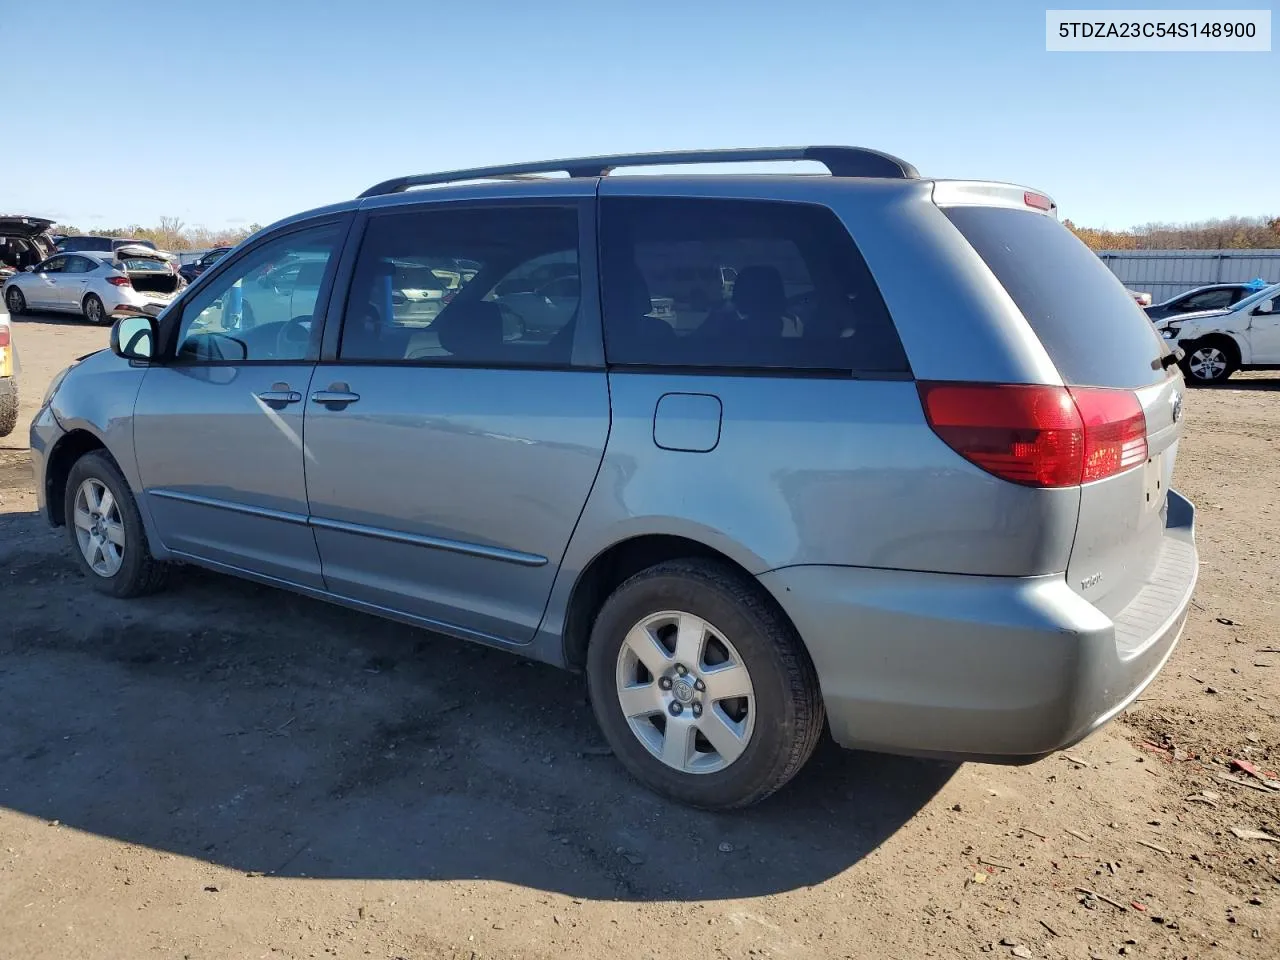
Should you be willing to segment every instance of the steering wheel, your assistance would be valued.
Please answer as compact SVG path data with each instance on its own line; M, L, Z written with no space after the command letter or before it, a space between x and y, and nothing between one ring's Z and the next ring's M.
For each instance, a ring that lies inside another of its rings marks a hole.
M307 347L310 342L312 315L305 315L296 317L283 324L277 333L276 340L275 355L277 359L305 356ZM301 353L297 351L301 346Z

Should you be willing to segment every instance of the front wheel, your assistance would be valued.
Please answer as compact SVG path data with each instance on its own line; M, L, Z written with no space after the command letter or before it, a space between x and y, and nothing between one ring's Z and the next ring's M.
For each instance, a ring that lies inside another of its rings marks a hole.
M1220 340L1210 339L1194 342L1188 347L1181 363L1182 368L1188 381L1197 384L1209 385L1222 383L1230 377L1237 367L1233 351Z
M646 787L680 802L707 809L739 808L760 801L788 782L810 757L824 726L824 713L814 667L791 625L756 583L723 564L698 559L661 563L627 580L605 602L593 628L587 657L587 676L593 709L604 735L623 766Z
M64 516L71 543L80 565L96 591L118 598L132 598L155 592L163 586L167 571L166 566L151 556L139 511L127 482L110 456L103 451L93 451L80 458L70 470L64 502Z
M12 316L19 316L25 313L27 309L27 305L22 291L17 286L11 286L7 292L5 297L8 313Z
M95 324L101 324L106 322L107 316L104 305L100 298L94 294L90 294L85 297L82 306L82 310L83 314L88 321Z

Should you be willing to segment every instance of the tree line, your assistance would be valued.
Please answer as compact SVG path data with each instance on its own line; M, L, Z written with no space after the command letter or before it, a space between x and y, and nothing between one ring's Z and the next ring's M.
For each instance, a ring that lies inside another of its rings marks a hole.
M152 241L159 249L170 251L201 250L223 246L233 246L263 227L255 222L247 226L215 230L202 226L189 226L178 217L161 217L158 225L149 227L135 224L129 226L104 229L98 228L88 231L66 224L59 224L56 232L66 235L91 235Z
M1251 249L1280 249L1280 217L1256 217L1233 217L1180 224L1155 222L1119 231L1079 226L1068 219L1063 222L1092 250Z
M1118 231L1076 225L1069 218L1063 222L1092 250L1235 249L1280 249L1280 217L1253 217L1233 217L1180 224L1155 222ZM162 217L158 225L150 227L135 224L127 227L93 230L94 235L149 240L165 251L195 250L234 245L261 228L261 224L254 223L242 228L211 229L201 226L188 226L178 217ZM85 232L71 225L59 225L59 232L68 235L77 235Z

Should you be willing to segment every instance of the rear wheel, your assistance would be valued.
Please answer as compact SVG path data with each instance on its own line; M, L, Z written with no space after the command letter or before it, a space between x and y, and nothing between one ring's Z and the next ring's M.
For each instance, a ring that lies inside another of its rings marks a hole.
M162 588L167 572L166 566L151 556L139 512L127 482L112 459L103 451L92 451L76 461L69 473L64 503L64 516L72 546L82 569L96 590L118 598L139 597Z
M1239 366L1234 346L1221 338L1213 337L1193 342L1188 346L1181 365L1187 380L1192 383L1209 385L1225 382Z
M82 312L86 319L95 324L101 324L105 322L107 317L104 305L100 298L94 294L89 294L84 299L82 306Z
M16 381L13 377L0 378L0 437L7 436L13 432L16 427L18 418L18 390Z
M825 721L815 670L792 626L754 582L723 564L699 560L665 562L642 572L621 585L604 604L593 628L588 652L587 674L593 708L604 735L624 767L648 788L686 804L709 809L744 807L765 798L791 779L812 753Z
M5 300L8 312L11 316L18 316L24 314L27 309L25 298L21 290L15 286L11 286L7 292Z

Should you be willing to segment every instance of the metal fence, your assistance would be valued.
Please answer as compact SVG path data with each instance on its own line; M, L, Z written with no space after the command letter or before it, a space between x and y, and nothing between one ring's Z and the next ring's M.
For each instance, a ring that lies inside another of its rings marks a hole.
M1127 287L1136 291L1151 293L1154 302L1159 302L1194 287L1221 282L1246 281L1259 278L1271 283L1280 282L1280 249L1249 249L1245 250L1149 250L1099 251L1098 256Z

